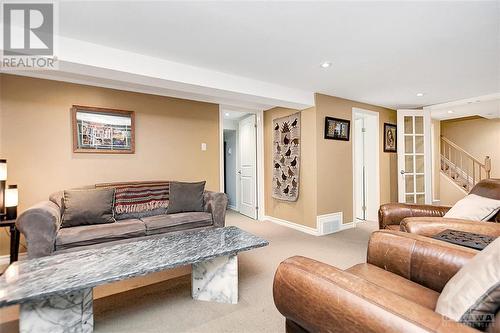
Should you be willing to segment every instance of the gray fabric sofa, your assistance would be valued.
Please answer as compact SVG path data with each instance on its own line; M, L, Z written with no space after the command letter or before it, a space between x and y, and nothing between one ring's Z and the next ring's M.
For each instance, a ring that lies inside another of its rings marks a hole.
M69 227L61 227L63 210L62 203L62 192L52 194L49 200L41 202L23 212L16 221L16 226L26 239L27 245L28 259L50 255L56 252L83 249L105 245L147 237L157 237L162 234L188 230L221 227L225 226L225 217L228 201L226 194L216 192L204 191L204 212L188 212L172 214L161 214L150 216L120 220L112 223ZM98 184L90 187L98 187Z

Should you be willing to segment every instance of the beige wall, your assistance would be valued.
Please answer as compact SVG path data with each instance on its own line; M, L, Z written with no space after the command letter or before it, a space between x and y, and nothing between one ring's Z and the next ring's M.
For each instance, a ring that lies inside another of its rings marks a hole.
M299 196L297 202L289 202L278 200L272 198L272 183L273 165L272 161L273 155L273 131L272 120L298 112L297 110L282 108L274 108L264 112L264 139L265 145L264 150L265 176L265 215L316 228L316 147L315 143L316 131L316 126L315 109L311 108L301 111L301 156L300 167Z
M379 112L380 130L380 197L381 203L393 202L397 201L397 154L383 153L383 126L384 122L396 124L396 111L384 108L325 95L316 94L316 107L307 109L301 112L302 119L301 132L302 145L301 172L299 198L297 202L284 202L271 197L272 171L272 120L299 111L282 108L275 108L264 112L265 170L265 205L266 215L282 219L315 228L317 216L330 213L343 212L344 223L351 222L353 218L353 177L352 154L352 138L349 142L324 139L324 124L325 116L331 116L350 120L352 116L352 107Z
M352 108L358 108L379 113L379 137L380 189L380 203L397 202L397 153L383 153L383 122L396 124L397 120L396 111L385 108L320 94L315 95L317 129L316 137L317 147L317 214L321 215L330 213L343 212L344 223L353 222L353 176L352 153L352 138L348 141L328 140L324 139L324 122L326 116L350 120L352 126Z
M440 200L439 205L448 206L452 206L458 201L467 195L449 178L440 172L439 175L440 186L439 187L439 196Z
M1 90L0 107L2 111L0 121L2 157L8 160L8 182L19 186L19 211L23 210L41 200L46 200L51 192L62 189L101 182L116 181L165 179L170 180L206 180L208 189L219 190L219 162L218 105L172 98L38 79L2 74L0 78ZM73 104L129 110L136 111L136 154L76 154L72 152L70 109ZM0 255L8 252L8 241L0 239ZM200 151L201 142L207 143L208 151Z
M484 162L485 156L490 156L492 164L492 170L491 177L500 179L500 119L488 119L477 117L473 118L466 118L444 121L441 122L441 135L449 139L464 149L480 161Z

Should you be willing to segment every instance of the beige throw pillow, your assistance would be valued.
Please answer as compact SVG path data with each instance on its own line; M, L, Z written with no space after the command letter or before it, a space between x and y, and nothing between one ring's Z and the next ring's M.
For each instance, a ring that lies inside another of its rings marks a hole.
M476 255L459 270L447 283L438 299L435 311L445 316L454 320L481 330L486 330L490 324L494 322L495 317L500 309L500 238L497 239Z
M472 194L471 194L460 200L443 216L446 218L452 218L469 220L478 221L487 221L493 217L500 209L500 200L497 200Z

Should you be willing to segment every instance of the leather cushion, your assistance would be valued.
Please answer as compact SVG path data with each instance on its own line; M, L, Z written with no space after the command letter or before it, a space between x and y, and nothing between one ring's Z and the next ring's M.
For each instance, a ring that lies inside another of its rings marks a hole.
M141 218L146 227L146 234L152 234L189 229L213 225L212 214L205 212L189 212L187 213L182 213L162 215Z
M364 263L356 265L346 270L348 272L364 279L374 284L413 302L421 305L434 311L439 295L439 293L430 289L413 282L393 273L392 273L373 265Z
M145 225L141 220L135 219L131 219L129 220L124 220L109 224L81 226L60 229L56 238L56 250L60 250L80 246L92 245L106 242L143 236L146 234L145 229Z
M385 229L399 231L400 229L400 225L398 224L396 225L387 225L386 224Z

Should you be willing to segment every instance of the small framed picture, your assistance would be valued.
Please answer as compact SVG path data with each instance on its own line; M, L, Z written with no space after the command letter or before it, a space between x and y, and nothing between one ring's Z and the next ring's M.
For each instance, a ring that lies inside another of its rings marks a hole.
M327 139L349 141L350 131L350 120L341 119L330 117L325 117L325 125L324 138Z
M73 137L73 151L76 153L105 153L132 154L135 150L135 137L134 112L130 111L100 108L75 105L71 109Z
M393 124L384 123L384 152L396 153L397 151L397 126Z

